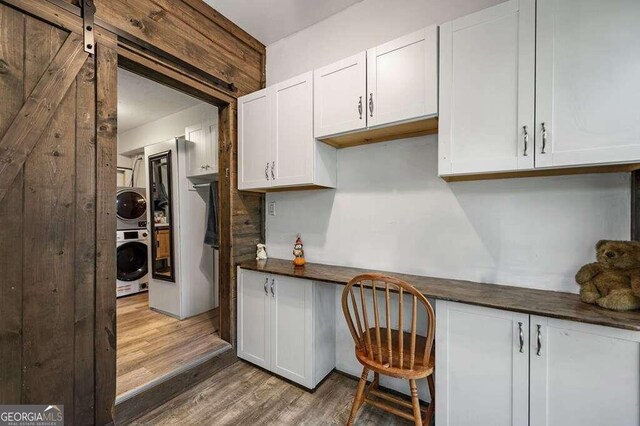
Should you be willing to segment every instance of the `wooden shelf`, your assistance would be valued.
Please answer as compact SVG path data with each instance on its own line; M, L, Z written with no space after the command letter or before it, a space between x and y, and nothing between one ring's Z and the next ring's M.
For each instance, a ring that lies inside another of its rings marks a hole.
M532 177L555 176L584 174L601 173L629 173L640 169L640 163L633 163L629 164L608 165L596 166L571 167L555 169L544 169L502 172L494 172L465 175L445 176L440 177L447 182L454 182L484 180L503 179Z
M438 133L438 117L424 119L392 125L359 131L341 135L329 137L320 140L336 148L344 148L399 139L434 134Z

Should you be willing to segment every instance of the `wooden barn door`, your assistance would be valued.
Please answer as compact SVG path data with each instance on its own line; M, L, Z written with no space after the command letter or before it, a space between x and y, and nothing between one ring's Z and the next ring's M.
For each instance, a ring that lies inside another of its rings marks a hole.
M95 57L83 50L82 19L66 15L63 31L60 20L64 13L48 14L56 25L26 14L1 2L0 7L0 404L63 404L66 424L106 424L111 422L115 388L115 230L114 200L116 180L116 79L117 55L112 47L97 41ZM40 7L25 1L25 7L52 9L43 1Z

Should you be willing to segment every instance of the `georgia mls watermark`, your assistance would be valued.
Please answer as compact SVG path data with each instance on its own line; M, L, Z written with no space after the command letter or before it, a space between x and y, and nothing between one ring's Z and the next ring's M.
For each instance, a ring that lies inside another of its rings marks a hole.
M64 405L0 405L0 426L64 426Z

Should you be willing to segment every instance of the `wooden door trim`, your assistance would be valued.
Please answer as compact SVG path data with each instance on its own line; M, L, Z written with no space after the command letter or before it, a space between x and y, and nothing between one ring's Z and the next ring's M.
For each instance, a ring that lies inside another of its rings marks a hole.
M83 49L83 40L76 34L70 33L62 46L23 105L18 114L0 141L0 203L2 202L16 177L20 172L27 158L40 139L42 134L53 116L72 83L73 83L89 55Z

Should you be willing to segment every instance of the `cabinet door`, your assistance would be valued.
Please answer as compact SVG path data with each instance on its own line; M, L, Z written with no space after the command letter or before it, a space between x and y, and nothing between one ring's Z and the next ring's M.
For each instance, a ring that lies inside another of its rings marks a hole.
M209 174L218 173L218 133L217 118L216 120L208 121L203 124L205 132L205 166Z
M630 426L640 424L640 332L636 332L548 318L531 316L531 368L530 375L531 391L531 426L592 426L611 425Z
M309 72L268 88L269 93L272 128L271 138L272 142L272 162L270 171L273 187L313 183L314 146L315 142L313 134L313 73Z
M314 136L317 138L366 128L366 52L362 52L351 57L321 68L314 71Z
M270 187L271 183L269 172L270 165L271 145L269 131L269 123L267 95L267 89L263 90L238 98L238 190Z
M188 177L204 175L210 173L207 169L207 141L206 128L203 123L199 123L185 128L185 138L187 161L187 175Z
M495 426L528 425L528 407L529 315L437 300L436 343L436 423L440 426L490 425Z
M270 276L266 274L244 270L238 270L238 296L237 300L238 308L238 356L263 368L269 369L271 360L270 355L270 316L271 298L268 292L268 286L270 282Z
M367 101L368 125L370 127L427 116L436 115L438 111L437 101L438 97L438 31L436 25L427 28L371 49L367 50L367 85L368 97Z
M444 24L440 28L440 104L439 127L439 174L444 175L529 169L534 167L534 98L535 0L510 0L498 5Z
M312 324L313 286L312 281L280 276L272 276L273 284L271 315L271 371L297 383L312 388L312 339L313 333Z
M640 16L640 2L636 0L537 0L536 108L536 167L603 163L636 162L640 159L640 77L640 26L637 21ZM546 130L546 145L542 141L543 122Z

